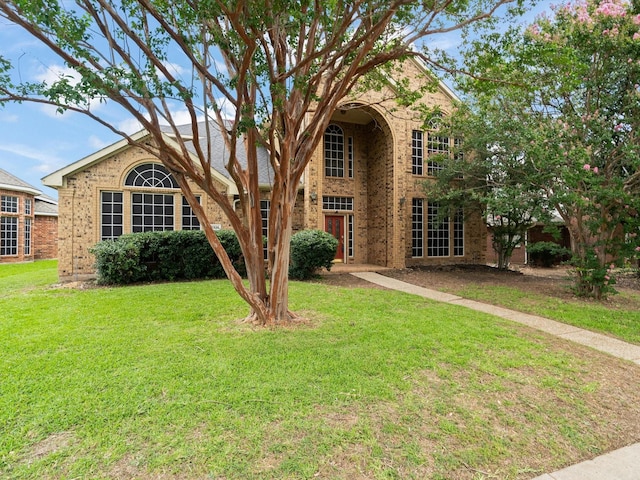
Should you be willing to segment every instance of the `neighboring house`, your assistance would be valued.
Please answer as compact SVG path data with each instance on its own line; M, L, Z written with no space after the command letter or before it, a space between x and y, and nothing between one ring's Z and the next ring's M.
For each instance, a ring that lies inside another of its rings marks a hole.
M0 263L6 263L32 261L36 259L49 259L57 257L57 203L54 199L43 195L41 191L4 170L0 169Z
M437 204L427 199L421 185L441 167L429 159L430 154L452 153L456 140L422 131L422 123L414 110L400 108L390 96L390 92L376 92L350 99L336 111L320 145L308 167L300 187L294 215L294 230L321 229L331 232L340 240L335 261L353 264L370 264L401 269L410 266L485 262L486 229L480 216L465 216L463 211L441 222ZM123 140L45 177L43 183L58 190L60 214L59 243L59 273L61 280L83 279L94 274L94 259L88 249L100 240L113 239L124 233L152 230L197 229L199 225L172 177L156 158ZM214 174L219 186L232 200L238 197L236 187L223 167L225 152L220 133L213 127L210 139L198 139L213 148ZM440 107L443 113L450 112L455 96L443 83L439 88L423 97L423 104ZM229 223L212 200L194 187L212 223L218 228L229 228ZM265 224L269 207L267 196L271 183L266 152L261 152L260 182L266 193L261 202ZM426 72L417 62L407 62L405 73L412 79ZM139 132L133 138L142 140L147 133Z

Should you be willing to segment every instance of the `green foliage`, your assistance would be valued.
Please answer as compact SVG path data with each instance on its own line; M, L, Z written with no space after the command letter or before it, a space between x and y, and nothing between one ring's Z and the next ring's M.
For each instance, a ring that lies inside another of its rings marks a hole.
M305 280L312 278L318 270L324 267L329 271L335 258L338 241L332 234L319 230L306 230L297 233L292 236L291 243L291 258L289 270L289 277L294 279Z
M491 157L492 152L509 152L511 160L519 160L523 167L515 178L517 186L543 200L564 219L571 236L574 260L578 268L576 279L578 290L606 291L604 280L609 257L621 261L636 254L640 229L640 138L636 133L640 128L640 16L636 5L619 0L588 0L556 8L553 17L543 15L527 28L515 27L503 34L487 35L470 43L465 55L468 71L473 75L460 80L460 87L469 97L470 121L465 125L479 127L486 118L488 134L477 135L467 127L465 141L474 144L480 158L494 158L499 172L507 162L502 155ZM508 196L519 202L516 191ZM522 199L525 206L531 197L524 195Z
M574 293L578 296L595 298L599 300L617 292L613 286L617 282L613 274L614 264L606 265L602 265L594 249L589 249L584 257L580 257L576 256L572 257L571 262L575 269L576 280L573 287Z
M539 266L549 267L562 261L569 258L571 254L570 250L554 242L544 241L532 243L527 245L526 249L529 256L529 263Z
M99 284L126 284L145 281L157 281L183 279L222 278L226 275L202 231L169 231L167 232L147 232L123 235L119 239L100 242L91 248L91 253L95 255ZM233 231L217 231L218 237L238 271L244 273L241 248Z

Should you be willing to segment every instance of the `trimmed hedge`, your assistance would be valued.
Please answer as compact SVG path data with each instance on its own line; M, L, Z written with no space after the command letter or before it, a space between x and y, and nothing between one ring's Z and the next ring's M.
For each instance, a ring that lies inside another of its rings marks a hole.
M289 277L298 280L306 280L312 278L323 266L329 270L335 257L338 241L334 236L321 230L306 230L297 233L292 236L290 258Z
M123 235L116 240L101 241L89 250L95 255L98 282L102 284L127 284L139 282L210 278L225 278L224 271L202 231L169 231L165 232L148 232ZM239 243L234 232L222 230L216 233L238 271L242 276L246 272Z

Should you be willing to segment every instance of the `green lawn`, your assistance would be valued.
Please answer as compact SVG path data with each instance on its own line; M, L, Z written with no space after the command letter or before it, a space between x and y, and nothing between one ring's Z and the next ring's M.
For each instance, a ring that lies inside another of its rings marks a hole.
M55 261L21 266L0 266L0 478L17 479L119 478L164 479L220 478L229 479L370 479L525 479L630 442L638 432L633 419L639 417L640 393L632 381L618 385L612 398L610 379L632 375L634 366L576 347L576 351L491 316L398 293L371 289L342 289L311 283L291 283L291 308L308 316L309 323L290 329L255 329L236 321L248 312L226 280L78 290L56 287Z

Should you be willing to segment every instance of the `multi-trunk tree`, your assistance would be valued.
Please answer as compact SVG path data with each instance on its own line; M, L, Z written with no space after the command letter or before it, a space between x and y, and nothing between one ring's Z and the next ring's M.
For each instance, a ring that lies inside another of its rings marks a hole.
M176 178L236 290L251 307L250 317L265 325L286 321L296 316L288 310L288 270L293 208L302 175L337 106L369 75L368 87L373 88L379 80L402 72L392 72L394 62L415 54L430 62L429 50L415 47L431 34L451 31L490 17L496 9L512 0L438 0L429 2L402 0L309 1L199 0L168 1L160 0L0 0L0 18L23 28L74 72L50 84L22 82L7 58L0 57L0 103L36 101L87 115L158 157ZM247 269L249 287L244 285L228 258L192 192L188 180L199 186L224 211L239 239ZM224 193L216 189L212 178L210 152L194 141L196 161L189 150L191 138L208 138L206 128L219 128L224 136L228 153L226 166L241 195L238 212ZM264 260L258 172L258 149L267 150L272 173L268 239L268 261ZM119 105L149 133L154 142L138 143L91 106L97 100ZM176 126L175 110L187 111L192 125L186 136ZM164 134L169 124L172 142ZM246 161L238 161L240 148Z
M475 99L474 121L486 118L488 124L503 123L503 131L496 131L494 138L486 137L487 130L468 131L467 141L481 140L487 147L510 152L496 164L501 168L520 158L523 167L512 180L526 192L538 192L562 217L570 233L578 293L600 297L609 290L614 280L610 270L612 265L632 258L637 250L640 219L640 4L619 0L588 0L555 8L552 16L542 16L525 29L514 28L502 35L493 34L474 41L465 54L467 73L460 86Z

